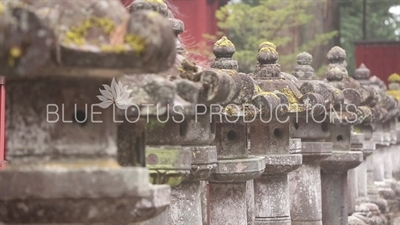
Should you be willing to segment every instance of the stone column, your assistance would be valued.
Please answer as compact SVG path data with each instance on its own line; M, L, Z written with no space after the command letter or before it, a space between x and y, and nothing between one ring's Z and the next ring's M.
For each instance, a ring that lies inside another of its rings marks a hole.
M359 195L359 191L358 186L360 173L359 175L358 171L360 166L362 166L362 162L359 167L350 170L349 169L347 179L348 177L347 183L348 181L348 214L349 216L353 214L355 212L356 208L356 200ZM351 151L355 151L362 152L363 148L364 136L362 133L356 133L352 132L351 135Z
M320 168L319 164L321 160L326 158L331 155L332 147L332 143L322 141L329 135L329 131L324 128L326 126L310 121L306 122L305 118L299 118L301 119L298 123L294 123L295 130L291 137L301 138L301 148L295 153L303 155L303 163L300 168L289 173L289 180L291 207L291 214L292 224L307 225L305 224L314 225L322 225L322 218L321 187L321 183Z
M255 78L256 82L260 89L257 96L253 98L253 103L260 111L260 118L254 121L250 125L250 132L251 154L265 157L266 161L266 169L262 176L254 181L255 225L291 224L289 181L288 177L288 173L300 167L303 157L299 154L290 154L290 135L289 130L290 124L290 120L289 116L298 113L303 113L305 108L302 104L301 95L292 80L281 75L280 66L277 64L278 56L275 45L269 42L265 42L260 44L258 51L258 64L252 76ZM281 103L285 107L278 107Z
M187 184L178 187L184 180L190 178L192 167L192 158L198 157L191 152L197 150L189 148L182 148L182 145L194 144L198 143L202 149L195 165L196 167L200 159L206 166L209 162L208 153L213 154L202 148L204 143L204 137L209 133L204 133L202 137L193 137L192 130L196 130L199 124L193 124L190 120L193 116L199 92L198 86L187 80L181 79L170 80L156 75L135 75L135 77L121 77L121 83L127 85L128 96L134 99L140 103L129 108L122 113L129 127L125 127L126 133L124 137L129 146L120 141L121 152L127 152L122 149L131 146L141 146L142 149L147 144L145 155L141 157L150 171L150 182L153 184L161 185L169 184L172 188L172 195L173 199L189 198L197 204L191 204L192 208L188 210L188 215L173 219L179 219L181 223L185 224L187 219L193 222L191 215L200 215L194 219L201 223L201 206L199 198L199 182L194 181L193 185ZM168 224L172 217L177 215L175 212L184 208L185 201L180 201L174 200L169 209L164 211L160 216L144 222L140 224ZM137 143L136 137L133 133L135 127L131 124L137 126L135 119L139 116L144 117L145 134L139 134L146 136L146 143ZM122 160L130 159L129 154L120 159ZM203 172L204 167L200 166L197 172Z
M248 156L247 147L247 125L241 121L234 123L227 123L225 120L225 123L217 123L215 144L218 152L218 167L209 180L209 184L210 192L209 196L210 212L210 224L216 225L233 224L247 224L247 219L246 182L254 179L258 177L264 172L265 162L263 157L252 157Z
M152 72L156 73L170 66L163 56L175 55L175 49L168 48L174 43L173 34L162 33L171 28L161 20L160 15L143 12L130 16L118 1L104 2L100 8L96 1L83 1L78 10L75 3L63 2L63 16L51 15L49 20L40 20L43 10L58 11L61 2L30 2L29 12L24 5L5 7L2 12L2 19L7 18L1 29L5 28L16 31L2 35L1 49L11 49L6 45L12 43L15 55L8 60L0 59L7 79L7 159L9 163L6 169L0 172L0 217L3 222L9 224L124 224L142 221L158 215L161 209L170 203L170 188L165 185L155 187L149 185L148 170L138 161L144 153L140 147L130 149L132 158L131 165L121 166L118 161L120 153L117 148L118 134L115 120L117 108L121 107L120 97L114 91L127 88L116 83L112 78L127 71L133 71L147 73ZM114 24L121 22L126 17L128 23L140 24L144 21L150 22L159 33L146 35L142 26L130 27L122 27L126 32L118 49L126 52L122 54L110 50L109 33L115 29ZM138 58L136 50L125 48L125 38L132 32L146 39L152 50L146 52L142 55L147 61ZM82 33L74 31L84 29L81 25L89 23L91 28ZM165 40L165 46L156 45L153 38ZM84 50L82 45L88 46L95 51ZM144 136L138 136L139 142L144 143ZM106 22L107 26L101 26L99 21ZM123 63L128 59L135 59L127 64ZM7 62L7 67L3 67L3 62ZM155 51L159 58L154 58ZM30 44L26 45L28 38Z
M293 140L298 138L299 142L298 145L292 153L301 154L303 158L303 163L300 168L289 173L289 185L291 205L291 219L293 225L322 225L321 198L321 185L320 168L319 164L321 160L331 155L332 148L332 144L323 140L329 136L329 132L325 123L318 123L315 121L320 121L322 116L326 116L326 114L314 116L315 110L312 110L307 117L297 117L293 119L291 136ZM294 76L303 81L316 80L313 68L310 66L312 62L312 56L305 52L298 55L297 60L298 64L293 71Z
M358 114L360 112L358 108L362 99L360 93L354 89L345 87L350 83L353 82L348 75L345 65L346 54L344 50L336 46L331 49L327 55L330 63L326 72L326 79L331 85L342 90L344 98L344 102L340 104L339 111L330 112L330 118L331 123L329 126L330 136L325 140L333 143L333 148L332 155L321 162L322 198L322 204L323 224L332 224L343 225L348 224L348 185L347 178L348 170L353 169L362 163L362 152L358 151L351 151L351 124L361 121ZM350 116L352 112L357 112L356 116ZM341 84L346 83L346 85Z
M392 181L392 158L390 155L391 136L390 123L396 108L396 101L393 97L389 96L385 93L386 87L382 80L375 76L374 76L369 79L371 85L379 95L379 102L376 107L376 111L378 112L380 117L375 123L374 138L377 142L377 151L374 155L373 165L374 163L374 174L375 184L378 188L379 193L387 202L387 207L386 216L389 223L392 223L393 216L398 204L396 199L395 187Z
M255 225L278 224L291 224L290 209L289 182L288 173L298 168L301 164L302 160L301 155L297 154L289 154L289 123L284 123L272 122L268 124L258 121L251 123L250 137L252 146L251 150L251 154L258 155L263 155L266 159L266 169L262 177L254 180Z
M388 87L389 90L386 91L387 94L394 97L397 101L397 113L394 113L393 118L391 124L391 128L394 132L393 133L393 139L396 139L396 142L392 148L393 170L393 175L396 180L400 181L400 149L399 151L400 145L399 147L400 139L400 75L396 73L393 74L388 77L389 84Z
M361 210L362 204L366 204L371 211L375 211L375 203L383 214L386 212L387 204L386 200L380 197L378 190L374 183L374 170L373 161L374 155L377 155L376 144L381 142L380 137L377 139L376 134L373 130L374 124L371 125L360 125L355 127L356 132L361 132L365 135L365 140L363 144L363 150L364 162L356 169L359 173L358 180L359 178L359 197L357 201ZM359 89L365 99L363 103L373 108L372 109L374 114L375 121L379 121L382 116L377 106L380 96L371 84L370 77L370 70L362 63L355 71L352 77L360 83ZM371 218L378 224L385 223L385 220L382 214L376 214L375 219ZM366 172L366 181L363 179L365 176ZM365 181L366 183L366 191L365 188ZM367 194L365 195L365 190Z
M170 213L170 220L172 224L184 224L203 225L202 211L206 209L202 209L201 196L201 181L207 180L217 165L217 151L215 146L211 145L215 137L215 123L210 122L210 115L196 117L197 121L194 119L190 120L185 142L181 148L189 150L192 152L192 166L191 173L188 179L175 188L172 189L172 201Z
M170 207L165 213L162 218L157 218L146 222L145 224L183 224L202 225L201 193L200 180L207 179L211 171L216 165L216 150L214 146L209 146L214 137L214 131L213 124L208 123L210 117L202 117L202 119L197 121L189 118L177 123L174 119L162 124L155 119L147 124L148 138L146 152L146 162L150 172L152 183L159 184L168 184L172 186L171 195L172 199Z
M330 125L329 127L330 133L330 137L326 140L333 143L333 150L331 156L321 162L321 172L322 194L322 218L323 224L335 224L346 225L348 222L348 198L347 194L348 190L347 177L347 171L356 167L362 163L362 153L356 151L354 152L350 151L350 134L351 126L336 126Z
M7 101L9 105L7 109L7 157L10 163L8 167L0 173L0 209L0 216L5 223L129 223L144 220L157 215L159 207L168 205L170 189L166 186L153 187L149 185L148 173L147 169L137 165L133 166L121 167L117 161L117 132L116 125L113 121L113 105L102 111L98 106L99 101L96 97L103 85L111 83L111 79L97 78L69 78L61 77L57 79L43 78L26 78L9 80L7 86ZM52 114L46 119L46 109L50 103L53 109L59 108L58 114ZM19 210L21 204L26 205L26 210ZM93 120L89 118L93 114Z

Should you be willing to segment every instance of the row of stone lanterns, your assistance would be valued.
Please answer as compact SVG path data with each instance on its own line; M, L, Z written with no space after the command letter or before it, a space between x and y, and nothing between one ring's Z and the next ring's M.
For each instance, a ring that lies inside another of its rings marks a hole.
M5 74L7 79L7 158L9 165L0 174L0 221L13 224L86 223L161 225L234 225L241 224L258 225L293 224L297 225L396 224L399 216L398 183L393 176L399 172L399 100L386 93L381 82L363 65L349 76L346 66L346 52L337 46L328 51L329 64L323 81L317 79L311 66L312 56L307 53L298 54L296 67L292 74L281 72L276 45L265 41L259 46L255 71L249 74L241 73L234 58L235 45L225 37L215 43L213 51L216 57L209 68L201 68L190 61L178 36L185 30L182 21L176 19L162 0L136 0L130 7L130 15L118 2L87 1L78 7L81 14L71 17L77 10L75 4L46 1L2 5L6 20L0 23L14 32L3 33L0 45L9 52L0 56L2 64L8 56ZM27 31L34 42L18 55L18 49L27 47L18 39L11 42L26 23L31 25ZM29 61L31 55L26 52L39 50L48 55L37 61ZM60 6L67 13L60 15ZM37 47L47 43L46 49ZM93 106L103 108L95 112ZM111 82L111 87L103 85Z

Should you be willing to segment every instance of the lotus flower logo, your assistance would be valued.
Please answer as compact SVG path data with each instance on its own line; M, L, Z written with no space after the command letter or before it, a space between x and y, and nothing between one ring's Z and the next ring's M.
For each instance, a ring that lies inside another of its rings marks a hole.
M108 108L110 105L115 104L120 109L124 110L128 108L129 106L133 105L133 98L128 96L130 96L130 92L127 85L123 85L121 81L116 82L114 77L111 83L111 86L103 84L104 90L100 89L99 90L101 94L96 97L102 102L98 105L104 109Z

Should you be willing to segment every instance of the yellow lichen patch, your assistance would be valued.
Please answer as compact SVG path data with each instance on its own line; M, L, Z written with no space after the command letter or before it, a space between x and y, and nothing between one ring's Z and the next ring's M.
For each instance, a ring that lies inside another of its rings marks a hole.
M153 18L159 15L160 14L155 11L151 11L149 14L149 17L152 18Z
M235 75L235 73L236 75L235 70L223 69L220 70L225 73L226 73L231 76Z
M290 104L296 104L298 103L297 99L292 91L287 88L284 88L278 91L282 92L281 93L285 95L288 99Z
M300 108L298 104L298 101L293 92L287 88L282 88L284 89L278 90L287 97L289 102L289 111L296 111L296 112L300 111Z
M264 47L262 48L266 47L269 47L275 49L276 49L276 47L273 43L266 41L268 42L262 42L259 46L259 48Z
M233 43L225 36L224 36L214 44L214 46L223 47L234 47Z
M137 35L133 34L130 34L125 37L125 42L139 55L143 54L145 50L147 44L145 39Z
M388 77L388 81L391 83L397 82L395 83L400 83L400 75L396 73L393 74Z
M1 1L0 3L0 14L1 14L5 11L5 7Z
M362 129L361 128L356 126L357 127L353 127L353 132L356 133L362 133Z
M78 45L78 46L82 45L86 43L86 37L88 30L97 27L101 28L105 33L105 34L109 34L115 29L115 25L114 23L111 19L107 18L92 17L84 21L81 25L74 27L72 27L67 33L66 31L64 42L70 44L72 43Z
M264 91L257 85L258 86L255 86L256 93L259 94L268 93Z
M237 115L239 113L237 112L238 110L239 109L234 107L230 105L226 107L225 107L223 111L225 113L231 116Z
M20 48L18 47L13 47L10 49L10 53L11 57L15 58L19 58L21 56L22 52Z
M126 51L126 49L124 45L103 45L100 47L102 51L107 52L111 52L122 53Z
M185 73L186 72L184 68L180 66L180 67L177 68L177 70L181 73Z
M13 67L15 64L15 60L21 56L22 54L22 50L18 47L14 47L16 46L12 47L9 51L9 56L8 63L10 67Z
M257 86L255 87L257 95L268 95L273 96L277 98L279 98L277 95L271 92L267 92L262 90L259 86Z
M260 52L268 52L274 54L278 54L278 53L274 48L270 47L264 47L260 49Z
M400 101L400 90L390 90L386 91L387 94L394 97Z

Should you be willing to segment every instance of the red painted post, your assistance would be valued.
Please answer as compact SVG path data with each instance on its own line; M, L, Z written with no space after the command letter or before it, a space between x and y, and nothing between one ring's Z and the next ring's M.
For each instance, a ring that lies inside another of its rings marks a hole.
M6 164L5 159L5 99L6 101L5 94L5 77L0 76L0 170L4 169Z

